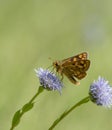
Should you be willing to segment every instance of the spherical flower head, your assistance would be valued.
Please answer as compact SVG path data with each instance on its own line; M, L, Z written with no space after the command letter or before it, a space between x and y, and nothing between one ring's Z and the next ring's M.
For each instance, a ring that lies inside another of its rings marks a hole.
M107 108L111 108L112 104L112 87L109 87L111 86L107 83L109 82L107 81L103 78L99 76L98 80L93 82L90 87L89 93L91 101L98 105L103 106Z
M61 90L63 86L63 85L59 78L53 73L47 69L39 68L40 69L35 69L36 74L39 79L41 85L45 88L49 90L58 90L61 94Z

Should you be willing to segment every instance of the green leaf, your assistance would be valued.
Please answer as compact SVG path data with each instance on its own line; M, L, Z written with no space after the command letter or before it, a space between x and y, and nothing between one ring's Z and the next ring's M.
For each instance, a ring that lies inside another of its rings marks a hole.
M24 113L32 109L34 105L34 103L28 103L24 105L22 109L23 114Z
M18 125L20 121L21 115L21 110L18 110L14 115L12 121L12 126L14 127Z

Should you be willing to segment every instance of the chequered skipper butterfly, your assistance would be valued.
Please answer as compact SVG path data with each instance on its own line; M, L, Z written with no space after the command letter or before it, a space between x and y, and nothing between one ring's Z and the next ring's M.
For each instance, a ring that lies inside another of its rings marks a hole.
M76 79L80 80L86 76L86 72L89 68L90 64L90 60L87 59L87 52L83 52L83 53L77 55L63 60L61 61L57 61L53 62L53 65L56 70L56 72L60 73L62 77L63 80L63 74L67 76L67 77L72 83L76 85L80 84L80 82L79 82L74 78L78 78Z

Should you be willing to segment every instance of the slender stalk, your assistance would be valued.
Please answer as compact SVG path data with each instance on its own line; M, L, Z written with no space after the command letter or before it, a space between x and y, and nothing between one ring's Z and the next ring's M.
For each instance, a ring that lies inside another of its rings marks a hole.
M42 92L44 91L42 90L44 90L42 86L40 86L37 92L31 99L29 102L25 104L22 108L15 112L15 113L12 120L12 125L10 129L11 130L13 130L20 122L21 117L27 112L33 108L34 101L38 95Z
M85 98L81 100L77 103L74 105L68 110L63 113L62 114L58 119L56 119L48 130L53 130L54 127L64 118L77 107L83 104L88 102L90 98L88 97L90 96L86 97Z
M32 103L35 99L44 89L43 90L42 86L40 86L37 93L36 93L28 103Z

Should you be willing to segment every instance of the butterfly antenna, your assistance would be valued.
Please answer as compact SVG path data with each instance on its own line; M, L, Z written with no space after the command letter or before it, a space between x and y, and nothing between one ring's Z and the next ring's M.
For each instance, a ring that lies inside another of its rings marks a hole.
M47 58L53 62L54 61L51 57Z
M51 68L52 67L53 67L52 70L53 72L54 68L53 65L49 66L47 69ZM53 59L51 57L47 58L53 62Z

